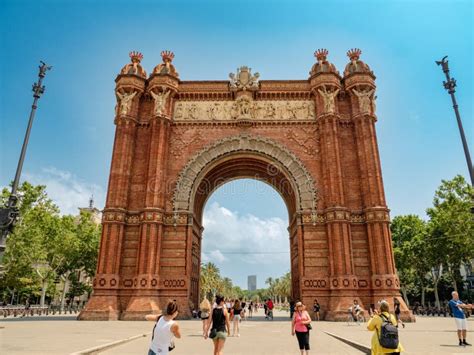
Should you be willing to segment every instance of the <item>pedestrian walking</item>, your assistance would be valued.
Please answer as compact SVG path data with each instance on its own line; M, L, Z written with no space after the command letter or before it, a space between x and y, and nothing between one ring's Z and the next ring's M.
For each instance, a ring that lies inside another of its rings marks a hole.
M458 292L454 291L452 293L452 298L449 302L449 306L452 312L455 322L456 322L457 332L459 342L459 346L471 346L471 344L467 343L466 336L467 338L467 321L464 313L464 309L472 309L472 305L468 305L463 303L459 298Z
M209 300L206 299L208 298L204 298L200 305L200 317L202 321L203 331L204 332L206 328L206 325L210 316L211 308L211 306Z
M367 329L374 332L371 342L371 355L379 355L388 353L393 354L400 354L404 349L398 338L398 331L396 318L389 313L389 304L384 300L380 302L379 311L374 309L374 313L368 321Z
M313 307L313 311L315 315L316 320L319 321L320 319L320 308L321 308L319 303L317 299L315 299Z
M301 355L309 355L310 345L309 343L310 339L311 320L309 313L306 310L302 302L297 302L295 305L295 312L293 316L292 323L292 336L296 335Z
M400 301L396 298L394 298L394 305L395 311L394 311L396 319L398 324L401 324L403 328L405 328L405 324L402 321L400 317L401 310L400 309Z
M237 337L240 337L240 328L239 328L242 317L243 309L239 300L235 300L234 306L233 307L231 311L231 316L233 323L233 335L231 336L236 336L236 332L237 333Z
M249 304L248 309L249 314L249 318L252 318L253 311L254 305L252 300Z
M290 300L289 305L290 315L290 319L293 319L293 317L295 310L295 302L294 300Z
M273 320L273 314L274 304L272 300L273 299L268 299L266 303L267 309L267 314L266 318L269 319Z
M224 298L221 296L216 296L216 302L217 306L212 310L212 314L208 321L207 326L205 330L203 335L205 339L210 338L213 340L214 346L214 350L213 355L223 355L223 351L225 342L227 336L230 336L230 328L229 315L225 306L224 302Z
M164 313L160 315L155 315L151 314L146 316L145 319L147 320L156 322L152 332L152 338L149 350L148 355L168 355L171 350L175 347L173 339L175 337L179 339L181 336L178 323L174 320L178 314L178 307L175 301L168 302L168 304Z

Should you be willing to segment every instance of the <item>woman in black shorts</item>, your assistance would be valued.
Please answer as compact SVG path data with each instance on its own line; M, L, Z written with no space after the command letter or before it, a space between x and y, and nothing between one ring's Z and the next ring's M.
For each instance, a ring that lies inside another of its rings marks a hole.
M211 317L208 320L207 326L205 330L203 335L206 340L209 336L213 340L214 346L214 355L223 355L223 350L225 342L227 336L230 336L230 328L229 315L225 306L224 305L224 298L221 296L216 296L216 302L217 306L213 309Z
M210 316L211 308L211 306L209 300L206 299L208 298L204 298L200 305L200 317L202 321L203 325L203 332L205 331L206 327L206 325Z

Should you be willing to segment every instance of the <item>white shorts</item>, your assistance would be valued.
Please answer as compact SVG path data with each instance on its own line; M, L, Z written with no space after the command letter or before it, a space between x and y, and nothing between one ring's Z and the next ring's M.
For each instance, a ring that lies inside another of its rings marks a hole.
M458 330L467 330L467 321L464 317L464 319L457 318L454 318L456 323L457 329Z

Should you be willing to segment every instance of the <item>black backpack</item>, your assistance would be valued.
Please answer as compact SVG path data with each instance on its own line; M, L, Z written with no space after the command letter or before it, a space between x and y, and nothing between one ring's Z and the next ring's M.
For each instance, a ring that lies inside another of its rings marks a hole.
M389 349L397 349L399 344L398 329L395 325L392 324L391 320L384 315L380 314L381 320L382 318L382 323L379 338L379 342L382 347Z

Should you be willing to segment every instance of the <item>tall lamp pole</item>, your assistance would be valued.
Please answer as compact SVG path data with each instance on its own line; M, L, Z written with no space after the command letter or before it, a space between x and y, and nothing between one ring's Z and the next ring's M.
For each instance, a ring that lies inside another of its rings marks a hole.
M6 205L0 208L0 267L2 263L1 259L3 256L7 236L11 232L14 225L19 216L19 210L17 204L18 200L17 191L18 187L29 138L33 122L37 107L38 100L45 91L45 86L42 86L42 81L45 76L47 71L51 69L52 67L41 61L41 65L39 67L38 81L32 86L34 100L33 102L28 124L24 139L22 148L17 168L10 195Z
M455 95L456 80L450 77L447 56L444 56L440 61L436 61L436 64L442 66L442 69L446 76L446 81L443 82L444 88L447 90L451 97L459 129L461 137L465 155L469 173L471 181L471 186L474 186L474 174L473 167L470 155L468 146L463 128L461 119L458 108L458 105L454 93Z

